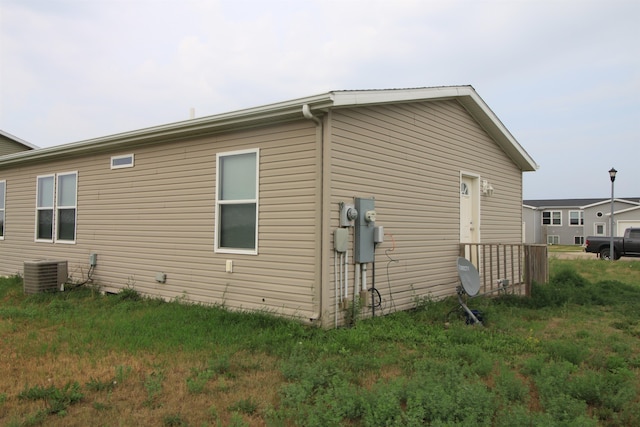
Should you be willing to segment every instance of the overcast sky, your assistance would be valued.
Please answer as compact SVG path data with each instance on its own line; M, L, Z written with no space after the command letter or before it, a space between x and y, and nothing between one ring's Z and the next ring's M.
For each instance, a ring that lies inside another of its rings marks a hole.
M471 84L541 168L524 175L524 199L610 197L609 168L617 168L616 196L640 196L640 0L629 0L129 0L0 0L0 129L43 148L188 119L191 107L199 117L337 90L397 88Z

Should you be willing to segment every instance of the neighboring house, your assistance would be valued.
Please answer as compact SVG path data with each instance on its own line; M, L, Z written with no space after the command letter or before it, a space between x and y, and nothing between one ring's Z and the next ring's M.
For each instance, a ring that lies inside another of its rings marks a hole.
M0 157L0 181L6 185L6 226L0 246L0 274L9 275L22 272L24 261L48 258L68 261L70 274L76 282L86 278L91 254L97 254L92 279L107 293L130 286L143 294L247 310L265 310L327 326L345 323L345 308L361 288L370 288L375 280L383 302L377 313L412 308L419 296L441 297L454 294L459 283L456 264L461 242L518 243L522 241L522 171L533 171L538 167L471 86L389 90L340 91L59 146ZM365 227L342 227L341 207L361 200L361 214L384 228L384 242L372 244L383 232ZM371 314L365 303L363 316ZM361 249L370 244L371 254Z
M10 134L4 131L0 130L0 156L30 150L37 149L38 147L25 141Z
M37 147L0 129L0 158L5 155L36 149ZM0 240L2 240L4 236L5 208L4 204L5 202L5 191L6 183L0 177Z
M610 236L611 199L552 199L550 200L523 200L523 224L526 243L565 245L583 245L586 237L590 235ZM626 228L640 223L640 197L624 198L618 198L614 199L614 220L615 224L614 235L621 236Z

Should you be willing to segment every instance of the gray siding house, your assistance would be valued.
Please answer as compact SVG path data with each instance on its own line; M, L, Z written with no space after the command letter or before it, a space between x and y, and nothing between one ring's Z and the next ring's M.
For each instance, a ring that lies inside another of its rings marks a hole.
M346 322L345 309L356 296L376 286L382 297L377 313L411 308L419 296L442 297L455 294L458 281L456 263L461 243L522 243L522 172L536 170L537 165L470 85L394 90L336 91L294 100L53 147L0 156L0 180L5 186L4 213L6 220L0 243L0 275L21 274L25 261L44 259L67 261L69 274L76 283L85 280L91 268L93 282L107 293L131 286L142 294L206 304L221 304L236 310L265 310L329 328ZM361 208L353 225L346 208L359 203ZM392 259L387 274L373 274ZM364 305L362 316L372 314Z
M524 238L526 243L537 244L568 245L584 245L585 238L590 235L610 236L611 199L552 199L550 200L523 200L523 216ZM621 236L627 227L640 226L640 196L631 198L615 198L614 203L614 236Z

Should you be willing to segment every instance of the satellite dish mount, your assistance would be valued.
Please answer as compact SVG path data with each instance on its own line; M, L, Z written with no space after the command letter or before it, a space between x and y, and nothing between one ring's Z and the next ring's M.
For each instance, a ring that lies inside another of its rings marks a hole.
M461 285L457 286L457 295L460 306L464 309L468 316L473 322L473 324L478 324L482 325L482 323L473 312L468 307L461 296L466 295L473 297L477 295L480 289L480 277L478 272L474 265L470 261L463 257L457 257L457 267Z

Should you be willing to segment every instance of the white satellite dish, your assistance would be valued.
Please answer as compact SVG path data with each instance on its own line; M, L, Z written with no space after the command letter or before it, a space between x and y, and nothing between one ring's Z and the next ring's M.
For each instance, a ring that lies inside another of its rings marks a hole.
M472 297L478 294L480 287L480 277L478 272L474 265L468 260L462 257L457 257L457 263L458 273L461 284L458 288L458 300L460 305L465 311L469 317L476 324L482 325L481 321L476 316L466 305L462 298L462 294L465 293Z

